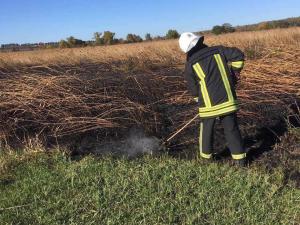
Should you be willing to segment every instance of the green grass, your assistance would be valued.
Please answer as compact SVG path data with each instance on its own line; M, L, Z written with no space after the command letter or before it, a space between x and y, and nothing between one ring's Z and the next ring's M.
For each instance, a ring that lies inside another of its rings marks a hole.
M62 153L58 152L52 154L38 153L1 154L0 159L0 224L125 224L256 224L299 224L300 202L300 190L295 188L294 184L285 182L283 170L279 168L270 173L259 167L252 167L248 169L231 167L227 164L207 163L195 160L184 160L163 156L156 158L148 156L134 160L118 159L107 157L102 159L88 156L76 161L72 161Z

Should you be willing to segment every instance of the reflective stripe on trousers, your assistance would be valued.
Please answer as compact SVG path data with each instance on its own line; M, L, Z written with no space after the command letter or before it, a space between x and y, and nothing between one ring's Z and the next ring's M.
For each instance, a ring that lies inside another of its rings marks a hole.
M237 160L241 159L246 158L246 154L244 150L243 145L242 139L239 128L237 122L237 118L235 113L234 113L220 117L224 130L225 136L227 143L232 155L232 158ZM200 156L204 158L208 159L212 157L213 149L213 135L216 118L209 118L207 119L202 119L200 124L199 145Z

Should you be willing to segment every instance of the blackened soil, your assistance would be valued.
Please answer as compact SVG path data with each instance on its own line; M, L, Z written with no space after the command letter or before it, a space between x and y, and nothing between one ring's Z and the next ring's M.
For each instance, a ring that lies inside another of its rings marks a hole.
M283 186L292 183L295 187L300 188L300 170L299 172L300 164L300 128L294 123L289 123L292 127L287 127L287 122L282 120L269 127L243 128L241 129L243 134L245 147L247 151L249 164L250 167L255 166L261 167L268 172L270 172L279 167L283 168L284 175ZM224 136L222 127L217 123L214 139L214 149L216 150L214 159L218 162L223 163L232 163L230 151L226 146L226 142ZM188 146L180 146L169 150L169 154L174 157L187 160L196 158L198 151L197 143Z

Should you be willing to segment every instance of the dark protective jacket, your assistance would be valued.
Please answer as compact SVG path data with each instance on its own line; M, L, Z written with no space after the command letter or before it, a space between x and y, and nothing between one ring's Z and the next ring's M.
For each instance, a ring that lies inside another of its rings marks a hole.
M208 47L202 44L197 44L188 54L185 70L185 78L187 82L188 89L193 96L198 99L200 117L205 118L212 117L216 117L234 112L238 110L238 103L236 97L233 72L240 72L244 64L244 56L243 52L236 48L232 48L221 46Z

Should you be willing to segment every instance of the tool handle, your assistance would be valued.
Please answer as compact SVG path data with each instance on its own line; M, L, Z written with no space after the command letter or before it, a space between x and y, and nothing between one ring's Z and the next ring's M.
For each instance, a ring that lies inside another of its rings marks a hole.
M165 142L168 142L176 136L182 131L189 125L197 118L199 117L199 114L196 114L192 119L181 128L168 138Z

